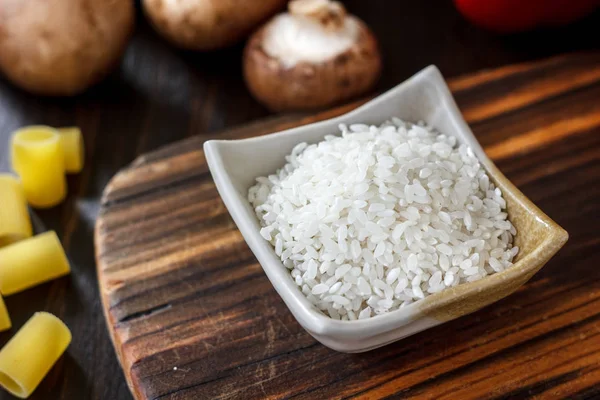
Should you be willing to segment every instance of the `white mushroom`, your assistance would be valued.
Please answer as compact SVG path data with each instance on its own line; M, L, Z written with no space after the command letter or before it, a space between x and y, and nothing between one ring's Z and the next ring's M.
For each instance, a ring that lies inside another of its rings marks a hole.
M244 57L244 72L247 84L252 94L269 108L276 111L319 108L331 105L359 95L371 89L378 79L381 69L381 59L376 40L369 28L360 20L354 16L348 15L340 2L325 0L294 0L289 3L289 12L277 15L251 37L246 47Z
M146 15L160 34L179 47L192 50L211 50L227 46L235 43L248 35L258 26L284 6L287 0L147 0L143 0L143 8Z

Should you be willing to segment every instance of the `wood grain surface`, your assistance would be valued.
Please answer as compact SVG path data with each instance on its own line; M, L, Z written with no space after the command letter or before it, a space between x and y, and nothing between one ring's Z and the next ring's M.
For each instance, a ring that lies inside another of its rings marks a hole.
M209 138L239 138L259 135L339 115L358 105L353 104L309 117L283 117L212 135L197 136L140 157L132 165L115 176L105 190L96 227L96 252L99 283L106 320L130 389L137 399L293 398L316 399L355 397L372 399L390 397L442 399L520 398L600 398L600 178L600 53L584 53L496 69L451 80L451 88L468 122L491 158L528 197L571 234L567 246L525 286L511 296L480 311L371 352L351 355L335 352L319 344L298 325L269 282L231 220L216 191L202 151L202 143Z

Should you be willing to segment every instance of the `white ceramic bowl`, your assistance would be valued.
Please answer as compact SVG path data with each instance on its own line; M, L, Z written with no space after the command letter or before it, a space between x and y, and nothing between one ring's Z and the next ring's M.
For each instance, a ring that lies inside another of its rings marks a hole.
M276 290L300 324L315 338L332 349L345 352L362 352L382 346L447 321L474 311L511 293L530 278L566 242L567 234L518 191L497 169L487 157L462 117L442 76L436 66L429 66L403 83L350 113L328 120L260 137L235 141L212 140L205 143L204 148L206 157L217 188L233 219ZM247 198L247 191L254 183L256 177L273 173L285 164L284 157L300 142L317 143L326 135L339 133L338 123L355 123L380 124L394 116L409 121L425 121L443 133L456 136L462 142L470 145L495 183L501 188L507 201L509 217L519 232L515 240L521 251L514 266L501 273L489 276L479 281L461 285L430 296L401 309L363 320L347 321L334 320L321 313L305 298L268 242L259 235L260 224ZM526 230L535 233L535 241L522 240Z

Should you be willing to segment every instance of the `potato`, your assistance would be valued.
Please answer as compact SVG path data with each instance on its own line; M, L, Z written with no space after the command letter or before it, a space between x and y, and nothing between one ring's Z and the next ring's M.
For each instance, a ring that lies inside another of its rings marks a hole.
M163 0L143 0L143 7L146 15L160 34L179 47L192 50L211 50L231 45L249 35L251 31L283 7L287 0L181 0L177 1Z
M135 12L133 0L0 0L0 69L7 78L22 88L36 94L59 96L68 96L80 93L103 78L117 63L125 49L134 25Z

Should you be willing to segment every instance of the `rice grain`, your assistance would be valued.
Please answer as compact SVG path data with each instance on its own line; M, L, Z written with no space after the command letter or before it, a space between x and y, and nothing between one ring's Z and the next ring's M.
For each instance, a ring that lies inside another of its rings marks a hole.
M340 125L341 136L330 135L317 144L299 143L286 158L286 165L273 175L258 178L247 194L262 226L260 235L271 243L295 282L314 307L334 319L348 320L365 319L404 307L429 295L460 284L477 280L510 267L519 249L512 245L516 230L509 220L502 192L490 180L471 148L422 124L416 125L395 118L378 127L362 124Z

